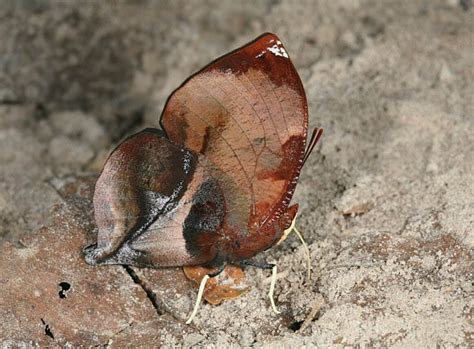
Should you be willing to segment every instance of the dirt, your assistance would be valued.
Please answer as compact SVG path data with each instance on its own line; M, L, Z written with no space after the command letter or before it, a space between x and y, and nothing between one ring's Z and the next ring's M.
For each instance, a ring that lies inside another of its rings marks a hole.
M474 22L472 1L278 1L180 1L90 2L59 4L54 1L5 1L0 8L0 220L0 342L4 348L42 346L134 346L249 347L471 347L474 342L472 293L474 230ZM197 291L179 270L125 269L121 267L92 268L83 262L81 248L94 240L95 229L90 202L94 181L107 154L122 138L144 127L156 127L167 96L188 76L212 60L268 31L279 34L303 81L309 103L310 127L324 127L323 140L304 167L293 202L301 204L297 225L309 244L313 273L311 283L306 282L305 251L295 236L259 256L265 261L278 263L279 277L274 296L281 315L273 314L267 297L270 272L246 268L249 293L216 306L204 304L190 327L185 325Z

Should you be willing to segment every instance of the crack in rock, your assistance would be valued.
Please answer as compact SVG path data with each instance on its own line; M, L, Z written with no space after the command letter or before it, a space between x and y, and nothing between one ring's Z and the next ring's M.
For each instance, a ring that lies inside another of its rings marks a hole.
M139 278L139 277L131 267L126 265L123 265L123 267L135 284L139 285L145 292L147 296L147 297L150 301L155 309L158 315L161 316L166 312L163 308L163 304L159 304L162 302L159 302L155 293L146 283Z

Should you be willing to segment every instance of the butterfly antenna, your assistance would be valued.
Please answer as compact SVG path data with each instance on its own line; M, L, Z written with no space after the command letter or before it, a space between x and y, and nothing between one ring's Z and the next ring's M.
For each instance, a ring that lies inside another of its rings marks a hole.
M322 135L323 131L323 129L319 128L315 128L313 131L310 141L307 148L306 149L303 159L303 165L304 165L315 146L318 142Z
M272 268L272 276L270 285L270 289L268 295L270 299L271 305L273 310L276 314L280 314L280 312L276 307L274 299L274 290L277 278L277 267L275 264Z
M197 313L198 310L201 302L202 297L204 292L205 286L207 282L210 277L209 275L205 275L201 281L198 292L197 298L192 313L186 322L186 324L190 324Z

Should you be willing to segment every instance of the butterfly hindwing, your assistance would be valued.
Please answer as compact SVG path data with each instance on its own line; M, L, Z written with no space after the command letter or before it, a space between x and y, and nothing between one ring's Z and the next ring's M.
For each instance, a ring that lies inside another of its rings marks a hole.
M130 242L130 247L140 255L132 264L143 266L174 266L207 264L213 262L218 254L217 247L217 234L223 222L225 206L225 201L220 188L216 181L207 175L205 170L198 165L192 179L189 183L187 189L177 204L164 214L159 215L155 222L141 234Z
M205 178L202 170L196 171L198 161L197 155L171 142L159 130L147 129L123 141L110 155L96 184L94 199L95 216L99 231L96 249L89 249L88 261L95 264L115 264L119 263L141 265L147 261L145 257L155 250L154 243L160 246L162 252L167 251L162 257L170 259L178 264L186 264L192 257L186 248L181 224L173 220L185 220L189 210L187 199L192 205L194 188Z

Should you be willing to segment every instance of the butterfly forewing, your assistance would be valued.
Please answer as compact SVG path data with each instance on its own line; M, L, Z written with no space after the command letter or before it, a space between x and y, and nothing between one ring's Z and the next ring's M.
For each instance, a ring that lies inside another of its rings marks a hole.
M189 79L170 96L162 115L161 124L170 139L198 153L203 154L212 166L213 173L222 185L229 212L228 223L236 230L258 229L275 221L285 211L292 196L301 167L307 131L307 105L303 88L298 75L279 39L274 34L265 34L253 42L215 61Z

